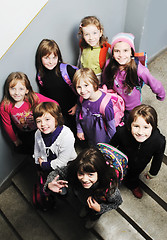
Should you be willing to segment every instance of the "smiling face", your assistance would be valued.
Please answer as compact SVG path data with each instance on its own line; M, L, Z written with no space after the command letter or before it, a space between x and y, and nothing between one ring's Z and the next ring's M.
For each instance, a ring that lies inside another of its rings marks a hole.
M93 84L88 81L85 81L85 80L81 78L79 82L77 83L76 88L77 93L85 99L89 99L89 100L93 99L94 95L95 95L95 91L93 85Z
M51 55L46 55L42 57L42 63L46 69L47 68L49 70L51 70L55 68L58 62L58 56L54 56L56 55L53 53L49 54Z
M96 26L97 25L91 24L88 25L84 27L82 27L83 37L86 43L92 47L99 47L100 39L100 38L102 35L102 31L99 30Z
M27 95L29 91L28 90L21 80L18 80L17 84L15 85L12 84L12 82L10 83L9 88L9 93L10 95L16 103L17 104L21 104L24 100L26 93Z
M151 124L150 123L148 124L142 116L138 116L140 117L137 117L135 121L132 122L131 127L131 132L133 136L136 140L137 142L141 142L141 143L148 139L151 136L152 130L153 129Z
M96 183L98 179L98 175L97 172L88 173L86 172L82 172L78 171L77 174L78 179L81 183L84 188L88 189L92 187L92 185Z
M130 62L131 60L132 53L131 48L129 44L125 42L119 42L117 43L116 43L113 49L113 56L116 61L121 65L124 65Z
M36 118L36 123L37 127L42 133L47 134L54 132L54 130L55 130L57 126L57 122L55 118L49 113L46 113L44 114L40 117Z

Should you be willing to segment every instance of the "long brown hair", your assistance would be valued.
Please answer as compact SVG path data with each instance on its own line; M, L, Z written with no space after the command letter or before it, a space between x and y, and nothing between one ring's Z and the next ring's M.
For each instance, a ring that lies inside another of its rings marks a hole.
M132 91L135 86L139 86L141 85L137 74L137 65L134 56L134 52L132 48L131 47L132 54L131 61L126 65L124 69L126 73L126 77L124 85L127 87L127 91L130 92ZM104 73L106 80L105 84L106 84L108 88L113 88L114 82L115 77L118 71L120 66L118 62L111 56L109 62L109 64L107 65L105 70Z
M30 106L30 109L33 110L33 109L39 101L39 99L33 90L29 80L26 74L21 72L12 72L7 78L4 85L4 95L2 101L4 105L4 109L9 106L10 102L14 108L15 103L14 99L10 96L9 89L10 87L14 87L18 82L19 81L25 86L28 91L28 92L25 96L25 97L24 101L28 102Z
M43 39L40 43L37 49L35 59L35 64L37 72L40 76L41 77L45 76L44 75L44 67L42 63L42 57L47 56L45 55L50 55L51 53L55 53L53 54L58 57L58 63L55 69L56 75L60 76L60 63L62 63L63 62L62 57L58 44L53 40L47 39Z

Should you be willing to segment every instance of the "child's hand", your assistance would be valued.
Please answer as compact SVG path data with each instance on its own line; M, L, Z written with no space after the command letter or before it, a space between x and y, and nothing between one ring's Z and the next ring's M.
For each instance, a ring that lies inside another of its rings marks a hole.
M44 162L44 160L43 159L39 157L38 160L38 161L40 165L41 166L42 166L42 162Z
M97 212L100 212L101 208L100 209L100 204L94 199L90 196L91 197L88 197L87 201L89 208L90 208Z
M14 141L15 146L17 147L21 145L22 143L23 142L19 139L15 140L17 141Z
M77 138L78 136L79 140L83 141L81 140L85 140L84 133L77 133Z
M65 187L67 188L68 186L68 182L64 180L58 180L59 176L56 176L53 181L48 184L48 188L52 191L57 193L61 193L62 192L62 188Z
M71 109L68 110L68 114L73 116L74 114L75 116L77 105L78 104L74 105Z

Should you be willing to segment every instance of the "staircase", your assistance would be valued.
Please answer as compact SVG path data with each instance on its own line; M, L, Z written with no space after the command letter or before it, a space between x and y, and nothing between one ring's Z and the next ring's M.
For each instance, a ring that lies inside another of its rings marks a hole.
M3 240L52 240L94 240L98 239L111 240L140 240L144 239L149 240L166 240L167 212L167 186L166 182L167 178L166 171L167 173L167 158L165 157L160 171L158 176L150 181L144 178L144 172L141 177L141 181L144 194L142 199L136 199L129 190L122 185L120 189L123 200L123 203L119 209L110 211L102 215L92 230L88 230L84 227L85 223L85 219L79 218L78 211L79 206L75 199L71 198L65 199L58 199L57 204L54 209L46 212L43 212L35 209L32 203L32 190L36 175L32 157L27 157L21 168L12 179L8 188L1 193L0 198L0 210L1 214L0 219L0 239Z

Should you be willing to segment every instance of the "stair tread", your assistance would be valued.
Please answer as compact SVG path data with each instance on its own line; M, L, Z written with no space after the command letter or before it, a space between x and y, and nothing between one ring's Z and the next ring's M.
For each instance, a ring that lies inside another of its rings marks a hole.
M41 239L54 240L58 239L50 230L46 225L39 217L34 210L22 197L16 190L12 185L2 193L1 194L0 203L1 209L7 218L19 234L24 240L30 240L28 239L35 240Z
M16 240L18 239L15 234L4 219L3 218L0 214L0 227L1 225L0 230L0 239L5 240L5 239Z

